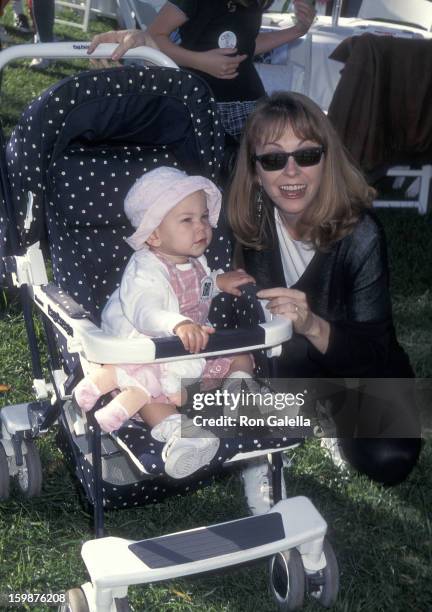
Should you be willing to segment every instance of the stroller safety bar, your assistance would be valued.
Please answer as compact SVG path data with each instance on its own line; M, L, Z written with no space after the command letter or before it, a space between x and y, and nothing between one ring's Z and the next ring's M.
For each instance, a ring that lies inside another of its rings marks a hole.
M302 556L304 567L310 571L318 571L326 566L322 550L323 539L327 530L326 522L309 499L300 496L278 502L268 513L150 539L138 542L133 542L119 538L107 537L86 542L82 548L82 555L95 590L96 605L99 590L110 589L197 574L246 563L257 559L269 557L279 552L298 547Z
M17 59L38 57L56 59L109 59L117 46L116 44L102 44L90 55L86 52L91 43L84 41L85 42L75 41L77 42L59 43L48 43L15 45L11 46L0 53L0 71L9 63ZM170 58L160 51L151 47L143 46L127 51L123 59L138 59L148 61L155 65L171 68L179 68Z
M143 363L157 360L168 361L183 358L196 358L197 354L192 354L186 351L178 338L174 336L159 338L120 338L104 332L87 317L84 310L70 296L66 296L62 291L51 284L47 287L41 286L32 286L33 297L36 304L66 338L69 351L79 353L88 361L98 363ZM224 330L218 331L210 336L206 350L198 354L208 356L235 353L278 346L292 337L292 324L287 319L277 316L271 321L244 329Z

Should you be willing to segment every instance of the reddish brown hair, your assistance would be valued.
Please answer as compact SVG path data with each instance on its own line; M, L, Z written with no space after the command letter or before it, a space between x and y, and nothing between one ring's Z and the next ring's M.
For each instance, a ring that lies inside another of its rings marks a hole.
M248 247L260 250L269 245L274 237L268 235L268 228L272 226L273 204L264 192L264 200L260 217L257 210L256 199L258 188L254 158L257 146L280 138L289 125L297 137L323 145L325 151L323 175L315 203L303 213L298 229L302 238L312 242L317 249L325 250L333 243L351 232L363 210L371 205L376 192L367 183L361 172L352 161L327 117L313 101L301 94L280 92L262 100L248 119L242 139L228 196L228 219L239 242Z

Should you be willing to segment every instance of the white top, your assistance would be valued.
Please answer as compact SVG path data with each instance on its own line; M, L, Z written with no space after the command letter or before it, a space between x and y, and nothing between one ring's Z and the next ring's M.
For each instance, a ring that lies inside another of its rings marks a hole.
M287 287L290 287L298 281L314 256L315 250L311 243L293 239L283 224L278 211L275 206L275 221L280 250L284 274Z
M179 303L171 284L168 269L159 258L146 247L133 254L124 272L120 286L110 297L102 313L102 330L117 336L135 338L143 335L155 337L172 335L174 326L188 318L180 314ZM207 274L213 278L212 297L218 293L216 282L216 277L222 270L211 272L204 255L198 258Z

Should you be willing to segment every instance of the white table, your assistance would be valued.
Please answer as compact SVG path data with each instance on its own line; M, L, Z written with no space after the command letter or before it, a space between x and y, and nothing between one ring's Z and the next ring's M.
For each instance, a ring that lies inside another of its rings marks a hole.
M404 26L396 24L377 22L355 18L340 18L338 26L332 27L331 22L331 17L319 17L310 30L309 34L294 42L274 50L266 60L272 63L256 64L259 73L267 93L283 89L300 92L310 96L323 110L327 111L340 76L340 72L344 65L339 62L329 59L329 55L346 38L368 32L382 35L415 38L432 38L432 34L419 28ZM264 15L262 31L280 29L288 27L292 24L291 18L284 14L273 13ZM294 58L293 63L289 58Z

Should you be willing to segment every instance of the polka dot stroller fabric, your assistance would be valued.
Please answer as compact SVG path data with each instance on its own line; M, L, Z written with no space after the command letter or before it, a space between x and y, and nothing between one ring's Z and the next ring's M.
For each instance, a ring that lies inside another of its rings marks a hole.
M214 100L205 83L194 75L177 69L127 66L118 68L88 71L60 82L33 101L22 116L11 137L6 150L8 172L20 242L23 249L37 241L45 242L51 259L54 282L84 308L95 322L99 323L101 310L119 283L124 268L132 252L124 239L133 232L123 212L124 197L135 180L145 172L161 165L173 166L217 181L223 155L223 136ZM159 498L159 493L179 492L182 483L169 483L167 477L162 477L163 487L147 485L141 474L136 483L104 478L104 502L107 507L116 507ZM143 423L131 422L117 433L121 446L127 446L149 473L159 478L163 472L160 451ZM222 295L214 300L210 319L219 328L246 326L256 322L257 312L253 310L254 300L246 296L241 303ZM74 442L70 426L63 414L60 420L59 443L65 454L76 467L76 472L91 499L92 480L89 456ZM207 255L210 267L229 269L233 244L222 218ZM56 337L66 373L79 379L80 365L78 356L67 351L64 336L56 331ZM213 463L220 463L240 450L256 449L260 442L251 440L225 442ZM8 254L8 245L4 235L0 235L0 255ZM281 439L265 442L270 448L280 446Z

